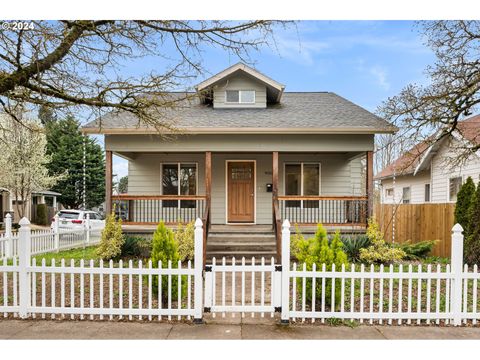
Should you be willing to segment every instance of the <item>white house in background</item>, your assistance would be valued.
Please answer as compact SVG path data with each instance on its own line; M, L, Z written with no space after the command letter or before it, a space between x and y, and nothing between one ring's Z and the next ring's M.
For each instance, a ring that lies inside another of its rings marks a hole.
M480 152L470 155L468 159L460 164L455 165L453 160L458 156L460 147L466 143L480 144L480 115L476 115L460 122L453 134L433 144L422 142L418 144L394 162L378 173L374 178L379 182L381 204L398 204L447 203L456 201L458 192L463 182L470 176L477 184L480 180Z

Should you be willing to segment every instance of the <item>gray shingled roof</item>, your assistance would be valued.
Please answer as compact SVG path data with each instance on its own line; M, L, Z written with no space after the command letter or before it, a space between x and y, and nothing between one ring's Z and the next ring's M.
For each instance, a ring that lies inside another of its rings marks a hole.
M285 92L280 104L273 104L261 109L215 109L211 106L200 104L198 99L192 100L170 112L167 117L172 120L176 127L183 129L204 129L207 133L209 128L222 129L244 129L248 128L252 130L259 129L304 129L347 130L351 129L364 132L389 132L396 131L396 127L361 107L331 92ZM86 132L94 132L100 128L107 134L109 130L134 129L149 129L140 125L138 119L129 113L110 113L83 126Z

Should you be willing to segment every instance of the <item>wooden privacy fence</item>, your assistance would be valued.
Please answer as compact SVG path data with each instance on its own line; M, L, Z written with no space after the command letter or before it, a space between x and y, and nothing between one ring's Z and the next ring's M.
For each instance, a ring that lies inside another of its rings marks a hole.
M451 230L454 224L454 214L455 204L447 203L441 203L435 204L431 204L375 204L374 213L386 240L392 242L402 243L410 240L413 243L425 240L439 240L432 251L432 256L451 257Z

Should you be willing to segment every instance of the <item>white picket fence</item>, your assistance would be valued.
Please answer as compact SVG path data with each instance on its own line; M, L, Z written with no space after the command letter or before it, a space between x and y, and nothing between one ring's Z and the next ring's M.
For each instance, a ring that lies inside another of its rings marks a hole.
M24 218L20 222L21 227L18 234L19 257L8 261L5 257L0 268L0 294L4 298L0 302L0 311L6 317L10 313L21 318L42 316L80 318L116 318L141 319L145 316L148 320L177 317L201 319L202 313L202 275L203 233L201 221L196 223L195 236L195 268L189 262L185 269L180 262L175 268L170 262L166 264L158 263L156 268L150 261L145 268L141 261L134 265L130 260L127 267L120 261L117 265L110 261L107 266L101 260L98 264L90 260L87 265L82 259L78 265L73 260L66 266L64 259L58 264L54 260L48 265L43 258L41 264L37 264L31 253L32 235L28 220Z
M60 250L65 250L98 244L100 241L101 233L101 229L92 229L88 213L83 228L75 229L62 229L58 228L59 220L56 214L53 229L35 230L31 232L31 248L30 246L31 255L36 255L51 252L57 252ZM18 256L18 241L19 237L18 232L13 232L11 215L7 214L5 218L5 233L0 235L0 258L12 258Z
M100 319L113 318L158 320L167 319L192 319L200 322L205 311L217 314L273 316L275 312L281 312L281 323L293 321L326 321L332 319L349 319L372 324L450 324L455 326L468 323L476 324L480 318L478 288L480 277L477 266L463 265L463 238L461 225L455 225L452 231L452 259L449 265L368 266L351 264L338 269L324 265L318 268L290 262L290 223L285 221L282 228L282 263L277 265L273 259L251 259L251 264L246 264L245 259L215 260L203 270L203 230L200 218L195 223L195 259L193 268L190 262L185 265L177 264L127 263L79 262L42 263L31 262L32 233L27 219L23 219L18 235L18 259L4 260L0 268L0 312L7 316L11 313L22 318L42 316Z

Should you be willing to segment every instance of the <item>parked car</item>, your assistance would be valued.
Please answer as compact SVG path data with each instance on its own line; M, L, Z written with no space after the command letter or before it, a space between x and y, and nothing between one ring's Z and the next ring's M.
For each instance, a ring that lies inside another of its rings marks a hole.
M88 214L90 215L90 228L93 230L99 230L103 229L105 225L105 221L103 217L97 212L85 210L62 210L57 213L59 218L59 228L64 229L78 229L83 228ZM52 219L52 223L51 227L54 228L54 219Z

